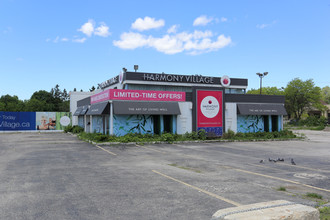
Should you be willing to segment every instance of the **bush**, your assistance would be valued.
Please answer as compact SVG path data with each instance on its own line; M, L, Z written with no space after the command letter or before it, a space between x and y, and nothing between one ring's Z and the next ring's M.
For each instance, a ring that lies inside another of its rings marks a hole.
M84 128L81 127L77 125L75 125L74 127L73 125L72 132L72 133L76 134L80 133L84 131Z
M64 130L65 133L72 132L73 127L70 125L69 125L65 127Z
M173 142L175 139L173 134L167 133L165 133L161 135L161 141L164 141L169 143L173 143Z
M69 125L65 127L64 130L65 133L71 132L72 133L76 133L74 134L80 133L84 131L84 128L81 127L77 125L73 126Z
M233 139L235 136L235 132L229 129L228 132L224 133L222 137L222 138L227 139Z

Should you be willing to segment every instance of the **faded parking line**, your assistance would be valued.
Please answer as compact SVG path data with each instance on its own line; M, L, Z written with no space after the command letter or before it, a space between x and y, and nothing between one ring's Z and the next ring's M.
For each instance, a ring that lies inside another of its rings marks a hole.
M279 180L295 184L304 186L310 188L316 189L321 191L330 192L330 190L313 186L305 184L299 182L286 179L278 177L272 176L267 175L250 171L245 170L232 167L228 166L222 166L222 167L235 170L236 171L237 171L249 174L260 176L273 179Z
M143 146L136 144L137 147L139 147L149 150L164 154L166 154L166 152L165 152L151 148Z
M112 155L116 156L118 155L114 153L101 147L97 145L95 145L95 146L104 151Z
M210 196L226 202L235 206L240 206L241 204L225 198L216 194L212 193L197 187L184 182L169 176L159 172L155 170L152 170L152 172L153 172L164 177L168 179L170 179L174 181L189 187L201 192L202 192Z

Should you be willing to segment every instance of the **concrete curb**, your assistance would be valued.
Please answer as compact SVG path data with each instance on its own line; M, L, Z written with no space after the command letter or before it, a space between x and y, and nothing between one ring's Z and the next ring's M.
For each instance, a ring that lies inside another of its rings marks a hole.
M224 209L218 211L213 215L211 220L261 220L259 219L268 220L319 220L319 211L312 207L283 200L277 200L273 201L252 204L236 207Z

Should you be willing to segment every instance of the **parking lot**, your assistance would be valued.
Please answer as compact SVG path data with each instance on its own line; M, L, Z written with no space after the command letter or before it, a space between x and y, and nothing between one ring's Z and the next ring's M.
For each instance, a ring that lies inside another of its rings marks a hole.
M129 145L95 145L84 142L69 134L59 133L26 133L0 134L0 219L210 219L213 213L220 209L247 204L281 199L311 205L318 203L303 196L309 192L322 195L324 200L330 199L330 132L308 132L309 141L230 142ZM283 158L284 162L270 162L269 159ZM284 187L287 191L278 191L279 187ZM292 157L296 165L291 164Z

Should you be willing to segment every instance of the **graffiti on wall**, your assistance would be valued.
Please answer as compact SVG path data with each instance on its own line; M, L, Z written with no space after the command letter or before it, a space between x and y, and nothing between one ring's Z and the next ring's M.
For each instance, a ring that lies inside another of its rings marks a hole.
M245 133L254 132L263 132L264 130L264 120L263 116L257 115L238 115L237 118L237 132Z
M92 119L92 125L93 129L92 127L93 132L99 133L103 133L103 117L101 116L93 116Z
M113 122L114 128L114 135L118 136L122 136L128 133L153 134L153 117L150 115L114 115L114 124Z

